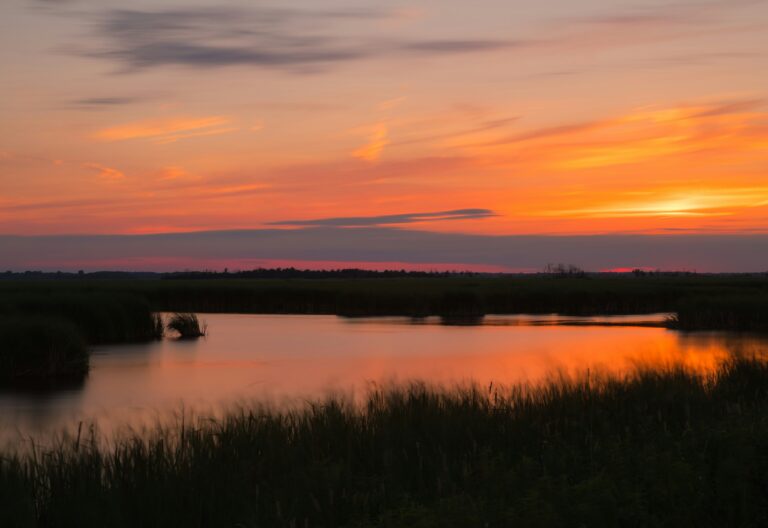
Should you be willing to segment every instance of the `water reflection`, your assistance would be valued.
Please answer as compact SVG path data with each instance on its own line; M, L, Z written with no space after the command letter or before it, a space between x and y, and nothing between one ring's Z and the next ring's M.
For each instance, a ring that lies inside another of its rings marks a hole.
M730 354L756 355L766 348L765 338L718 333L684 334L658 327L667 314L637 317L485 316L481 325L450 322L436 318L409 319L405 318L346 319L328 316L210 314L202 317L209 324L209 336L198 340L167 340L147 344L100 347L92 354L92 370L83 387L39 395L0 393L0 442L16 442L25 435L40 437L66 426L75 428L80 420L94 421L107 431L124 424L137 427L184 408L208 411L251 399L315 398L331 390L362 390L368 381L421 379L442 384L472 380L485 384L491 381L505 384L540 380L555 369L571 373L588 369L619 373L640 364L652 366L679 363L700 370L712 369Z
M657 327L662 328L667 327L668 320L674 314L668 313L658 313L654 314L606 316L567 316L556 314L485 315L433 316L395 317L365 317L343 318L348 324L371 324L372 320L379 324L393 324L464 326L613 326Z

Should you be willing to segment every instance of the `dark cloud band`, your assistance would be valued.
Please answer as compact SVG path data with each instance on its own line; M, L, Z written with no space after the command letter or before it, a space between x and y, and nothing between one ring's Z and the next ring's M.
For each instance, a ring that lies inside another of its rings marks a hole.
M383 12L374 10L303 10L272 8L254 8L247 10L224 8L199 8L156 11L120 10L109 11L97 20L96 29L107 44L102 50L88 51L87 55L110 59L131 70L173 65L192 67L216 67L246 65L269 68L316 69L333 64L376 57L399 56L427 56L490 52L521 45L521 42L487 39L442 39L419 41L399 41L370 38L343 38L338 36L337 24L344 23L359 25L367 21L375 21L391 16Z
M25 236L0 235L0 269L22 270L29 269L98 269L103 261L126 262L125 268L130 269L130 262L143 259L173 259L193 268L214 254L221 259L259 259L307 261L381 262L433 263L437 262L500 266L511 269L542 269L548 262L565 262L590 270L630 267L727 272L765 271L768 267L768 235L685 235L500 236L441 233L389 228L373 228L345 229L333 227L316 227L303 229L280 229L137 235Z
M342 217L301 220L289 220L272 222L267 225L284 226L321 227L367 227L406 224L429 221L438 221L472 219L481 219L496 216L494 212L488 209L460 209L456 210L433 212L423 212L361 217Z

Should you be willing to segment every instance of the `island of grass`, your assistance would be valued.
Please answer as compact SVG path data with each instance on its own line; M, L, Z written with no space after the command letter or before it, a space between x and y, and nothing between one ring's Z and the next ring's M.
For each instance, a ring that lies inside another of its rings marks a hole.
M180 339L194 339L206 336L207 330L205 324L201 325L197 316L193 313L173 313L166 324L167 329L177 334Z

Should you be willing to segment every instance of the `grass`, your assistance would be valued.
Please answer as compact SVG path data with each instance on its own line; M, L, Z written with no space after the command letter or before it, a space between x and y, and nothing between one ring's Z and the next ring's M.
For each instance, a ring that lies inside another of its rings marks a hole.
M549 526L766 526L768 515L768 365L755 359L726 361L716 373L702 377L672 366L664 371L641 370L624 378L587 377L555 380L540 386L438 388L416 383L407 386L373 389L360 406L336 397L291 411L257 406L233 411L223 419L180 423L125 437L107 449L92 435L67 437L48 449L4 456L0 464L0 526L105 526L386 527Z
M82 382L89 370L89 355L84 341L77 329L73 324L64 320L29 316L4 319L0 320L0 387L22 388L33 387L40 388L60 386L62 384L76 384Z
M763 332L768 331L768 295L745 295L727 295L716 297L702 297L687 299L679 304L678 309L673 321L673 327L688 331L713 329L743 332Z
M557 313L568 315L607 315L679 312L677 324L680 329L707 329L768 331L768 275L612 276L556 277L539 275L535 276L467 277L462 276L304 279L130 279L0 280L0 313L12 313L24 309L40 313L40 298L53 299L53 314L73 314L91 342L110 340L149 339L158 334L152 323L152 312L181 312L334 314L344 316L398 315L415 317L438 315L449 321L475 320L486 314Z
M56 386L82 383L88 370L89 358L88 345L110 343L141 342L162 337L164 330L163 322L159 315L153 313L147 301L132 293L85 290L46 290L33 289L0 292L0 386L11 386L19 388L34 388L42 386Z
M142 300L154 312L195 312L334 314L352 316L377 315L396 315L415 316L434 315L470 317L486 314L525 313L556 313L578 315L632 314L676 311L679 305L691 299L731 297L753 299L768 296L768 275L734 275L651 276L637 277L598 275L565 278L539 275L535 276L482 277L416 277L337 279L185 279L165 280L137 279L115 280L86 279L54 280L0 280L0 306L4 297L19 295L85 295L130 296Z
M189 339L202 337L206 335L207 331L206 325L201 326L197 316L192 313L176 313L171 315L166 325L167 329L175 332L183 339Z
M136 342L152 340L162 336L162 325L158 326L158 321L146 299L138 295L128 292L103 291L97 288L82 289L54 288L50 289L28 288L20 288L0 292L0 317L26 316L55 318L67 320L74 325L89 344Z

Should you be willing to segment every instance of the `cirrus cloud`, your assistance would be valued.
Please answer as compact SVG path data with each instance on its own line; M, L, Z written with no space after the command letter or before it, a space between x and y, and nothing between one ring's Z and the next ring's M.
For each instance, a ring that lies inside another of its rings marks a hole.
M222 134L237 130L237 128L229 126L232 122L230 118L223 116L211 116L209 117L192 118L182 117L139 121L98 130L92 137L96 140L110 142L137 139L150 139L160 143L165 143L198 136L206 136Z

